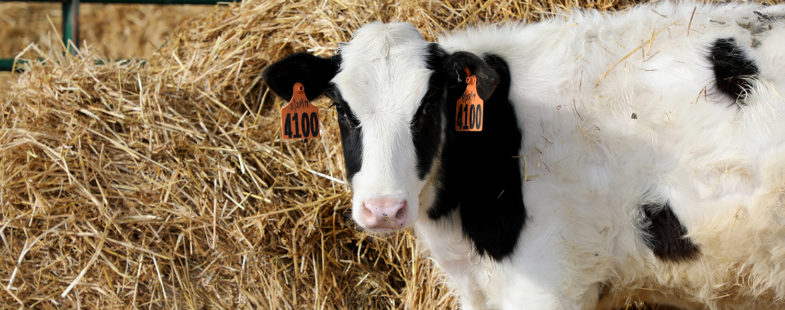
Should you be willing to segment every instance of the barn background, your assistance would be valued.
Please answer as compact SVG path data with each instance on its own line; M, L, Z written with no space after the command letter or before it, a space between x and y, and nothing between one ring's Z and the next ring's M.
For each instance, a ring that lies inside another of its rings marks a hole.
M81 5L81 37L85 43L77 56L65 56L59 38L60 4L0 3L0 58L13 57L26 48L23 59L44 58L46 65L33 61L22 74L0 73L0 306L32 308L142 308L381 309L392 308L437 309L457 308L433 263L417 254L421 252L410 231L378 239L354 230L347 214L351 195L346 184L335 116L325 100L315 102L321 108L322 138L308 141L281 142L279 123L279 104L262 84L260 73L267 64L292 52L306 50L328 56L361 25L372 20L412 22L430 40L443 31L483 22L535 21L560 10L582 7L615 10L631 4L627 1L598 0L592 1L376 1L327 0L302 2L251 0L223 6ZM94 59L137 58L147 61L96 65Z

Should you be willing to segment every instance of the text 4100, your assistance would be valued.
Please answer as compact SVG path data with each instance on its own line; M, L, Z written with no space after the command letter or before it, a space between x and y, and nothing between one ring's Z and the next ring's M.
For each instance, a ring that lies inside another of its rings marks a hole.
M305 138L318 136L319 130L319 124L316 112L304 113L295 113L286 114L285 119L283 133L288 138Z
M481 104L474 104L462 103L458 105L457 109L456 124L456 129L461 130L478 130L482 128L483 113L483 109Z

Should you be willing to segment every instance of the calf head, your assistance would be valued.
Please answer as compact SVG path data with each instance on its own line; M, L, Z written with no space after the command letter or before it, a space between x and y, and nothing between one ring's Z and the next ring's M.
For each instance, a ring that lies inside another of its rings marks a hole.
M414 27L405 23L371 23L360 28L349 42L341 46L337 55L329 58L322 58L303 53L293 54L269 66L264 73L264 78L269 87L286 101L290 99L294 83L303 82L307 98L313 99L323 94L330 96L337 111L347 175L354 192L352 203L352 218L362 227L373 232L386 232L410 226L428 206L420 206L419 195L430 184L438 187L439 160L446 130L451 130L455 115L448 115L454 108L456 101L466 88L466 68L477 77L477 93L484 99L490 97L499 81L497 73L480 58L466 51L448 54L436 44L425 41Z

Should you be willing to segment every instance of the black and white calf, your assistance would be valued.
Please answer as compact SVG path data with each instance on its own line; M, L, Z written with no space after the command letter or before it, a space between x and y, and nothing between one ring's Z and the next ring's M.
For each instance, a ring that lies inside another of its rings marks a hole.
M358 30L333 58L322 58L296 53L267 68L264 77L271 89L288 101L294 82L302 82L310 100L324 93L332 97L337 109L349 181L354 189L353 218L361 227L378 233L412 226L461 297L462 309L571 309L612 307L633 298L686 308L785 308L785 49L785 6L762 6L750 4L710 5L687 3L643 5L619 14L576 12L534 25L485 26L447 34L436 43L426 42L412 25L371 23ZM478 95L485 99L482 132L455 132L456 101L466 88L464 68L477 76Z

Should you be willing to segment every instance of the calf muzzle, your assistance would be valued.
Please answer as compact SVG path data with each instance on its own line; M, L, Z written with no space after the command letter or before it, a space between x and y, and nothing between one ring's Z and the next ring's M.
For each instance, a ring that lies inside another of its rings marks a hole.
M406 200L397 199L388 197L369 198L363 202L363 206L362 213L358 220L361 225L373 231L379 232L396 230L405 227L407 223L407 204Z

